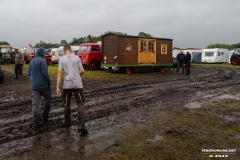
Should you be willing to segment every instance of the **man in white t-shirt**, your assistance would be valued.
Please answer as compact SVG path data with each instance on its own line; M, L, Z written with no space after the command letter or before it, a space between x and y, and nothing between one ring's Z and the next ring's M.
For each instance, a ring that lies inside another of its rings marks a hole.
M89 132L85 129L84 114L84 101L85 101L83 93L83 88L81 76L85 72L80 59L79 57L73 54L72 55L71 46L69 45L64 45L64 51L65 55L59 59L58 73L57 78L57 95L60 96L62 95L64 104L64 115L65 117L64 126L69 126L71 121L70 115L71 111L70 107L71 103L72 95L74 94L78 107L77 112L78 110L78 130L81 134L85 135ZM64 75L63 94L61 94L60 85L62 77L62 71L64 71Z

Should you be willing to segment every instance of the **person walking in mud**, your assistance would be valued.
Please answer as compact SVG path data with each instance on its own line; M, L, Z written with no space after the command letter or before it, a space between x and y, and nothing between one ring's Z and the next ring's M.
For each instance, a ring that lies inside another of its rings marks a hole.
M186 71L186 75L190 75L190 67L191 59L191 55L188 51L185 56L185 65Z
M24 57L23 53L20 53L18 49L16 49L15 54L15 79L18 79L20 74L21 77L22 75L23 65L24 61Z
M33 123L33 130L37 130L41 128L42 126L42 122L47 123L49 116L51 104L51 81L49 77L48 70L48 66L46 60L44 59L45 53L46 55L45 49L41 48L40 47L37 51L36 56L31 61L29 65L28 75L30 78L30 83L32 95L32 103ZM45 98L44 99L44 107L42 117L41 116L41 97Z
M77 107L78 115L78 132L79 132L83 135L89 134L87 133L89 132L85 129L84 112L84 103L85 101L83 93L83 86L81 78L85 71L82 65L81 60L80 58L72 53L71 46L69 45L64 45L64 51L65 55L59 59L58 73L57 78L57 86L56 91L57 89L57 95L60 96L62 95L64 104L64 115L65 119L63 125L66 127L70 125L71 121L70 115L71 111L71 108L70 108L72 96L74 94L77 103L78 109ZM64 79L63 90L63 94L61 94L60 85L62 77L62 71L64 71L64 75L65 75Z
M177 56L177 71L176 72L178 75L180 67L182 68L182 73L184 74L185 73L184 64L185 60L185 56L183 52L181 50L180 52Z

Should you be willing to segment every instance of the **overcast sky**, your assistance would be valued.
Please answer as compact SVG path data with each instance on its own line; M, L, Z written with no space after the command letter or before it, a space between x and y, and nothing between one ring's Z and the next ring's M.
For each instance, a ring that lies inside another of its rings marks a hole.
M70 41L74 38L78 38L90 34L96 36L101 34L109 30L123 32L132 35L136 35L141 31L152 34L154 37L169 38L173 39L173 46L182 48L191 47L205 48L208 44L219 43L240 43L240 22L239 18L240 12L240 0L37 0L0 0L0 41L7 41L15 47L19 48L23 46L27 46L30 42L33 46L41 40L45 42L54 43L58 43L63 39Z

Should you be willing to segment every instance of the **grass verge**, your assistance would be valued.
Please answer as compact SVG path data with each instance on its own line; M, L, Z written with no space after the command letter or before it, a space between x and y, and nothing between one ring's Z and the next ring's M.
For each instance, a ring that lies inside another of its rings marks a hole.
M153 159L160 160L158 159L190 160L197 159L201 160L214 159L209 157L209 154L203 154L201 149L236 149L236 153L232 154L216 154L219 156L228 156L228 159L237 160L240 156L239 152L240 146L240 129L239 116L240 110L239 106L240 100L234 99L223 99L225 100L220 100L205 102L202 108L197 109L177 108L169 108L159 112L152 116L151 120L146 124L137 126L132 129L127 129L116 134L115 143L111 146L103 151L98 152L96 157L103 159L110 159L108 158L117 159Z

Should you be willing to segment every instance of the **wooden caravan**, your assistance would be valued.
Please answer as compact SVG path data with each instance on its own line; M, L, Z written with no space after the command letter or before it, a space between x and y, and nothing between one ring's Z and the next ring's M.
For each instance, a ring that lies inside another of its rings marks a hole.
M106 68L111 68L116 70L121 69L135 71L151 71L161 69L161 68L172 67L172 39L160 38L150 38L134 36L118 35L109 34L102 37L102 66Z

